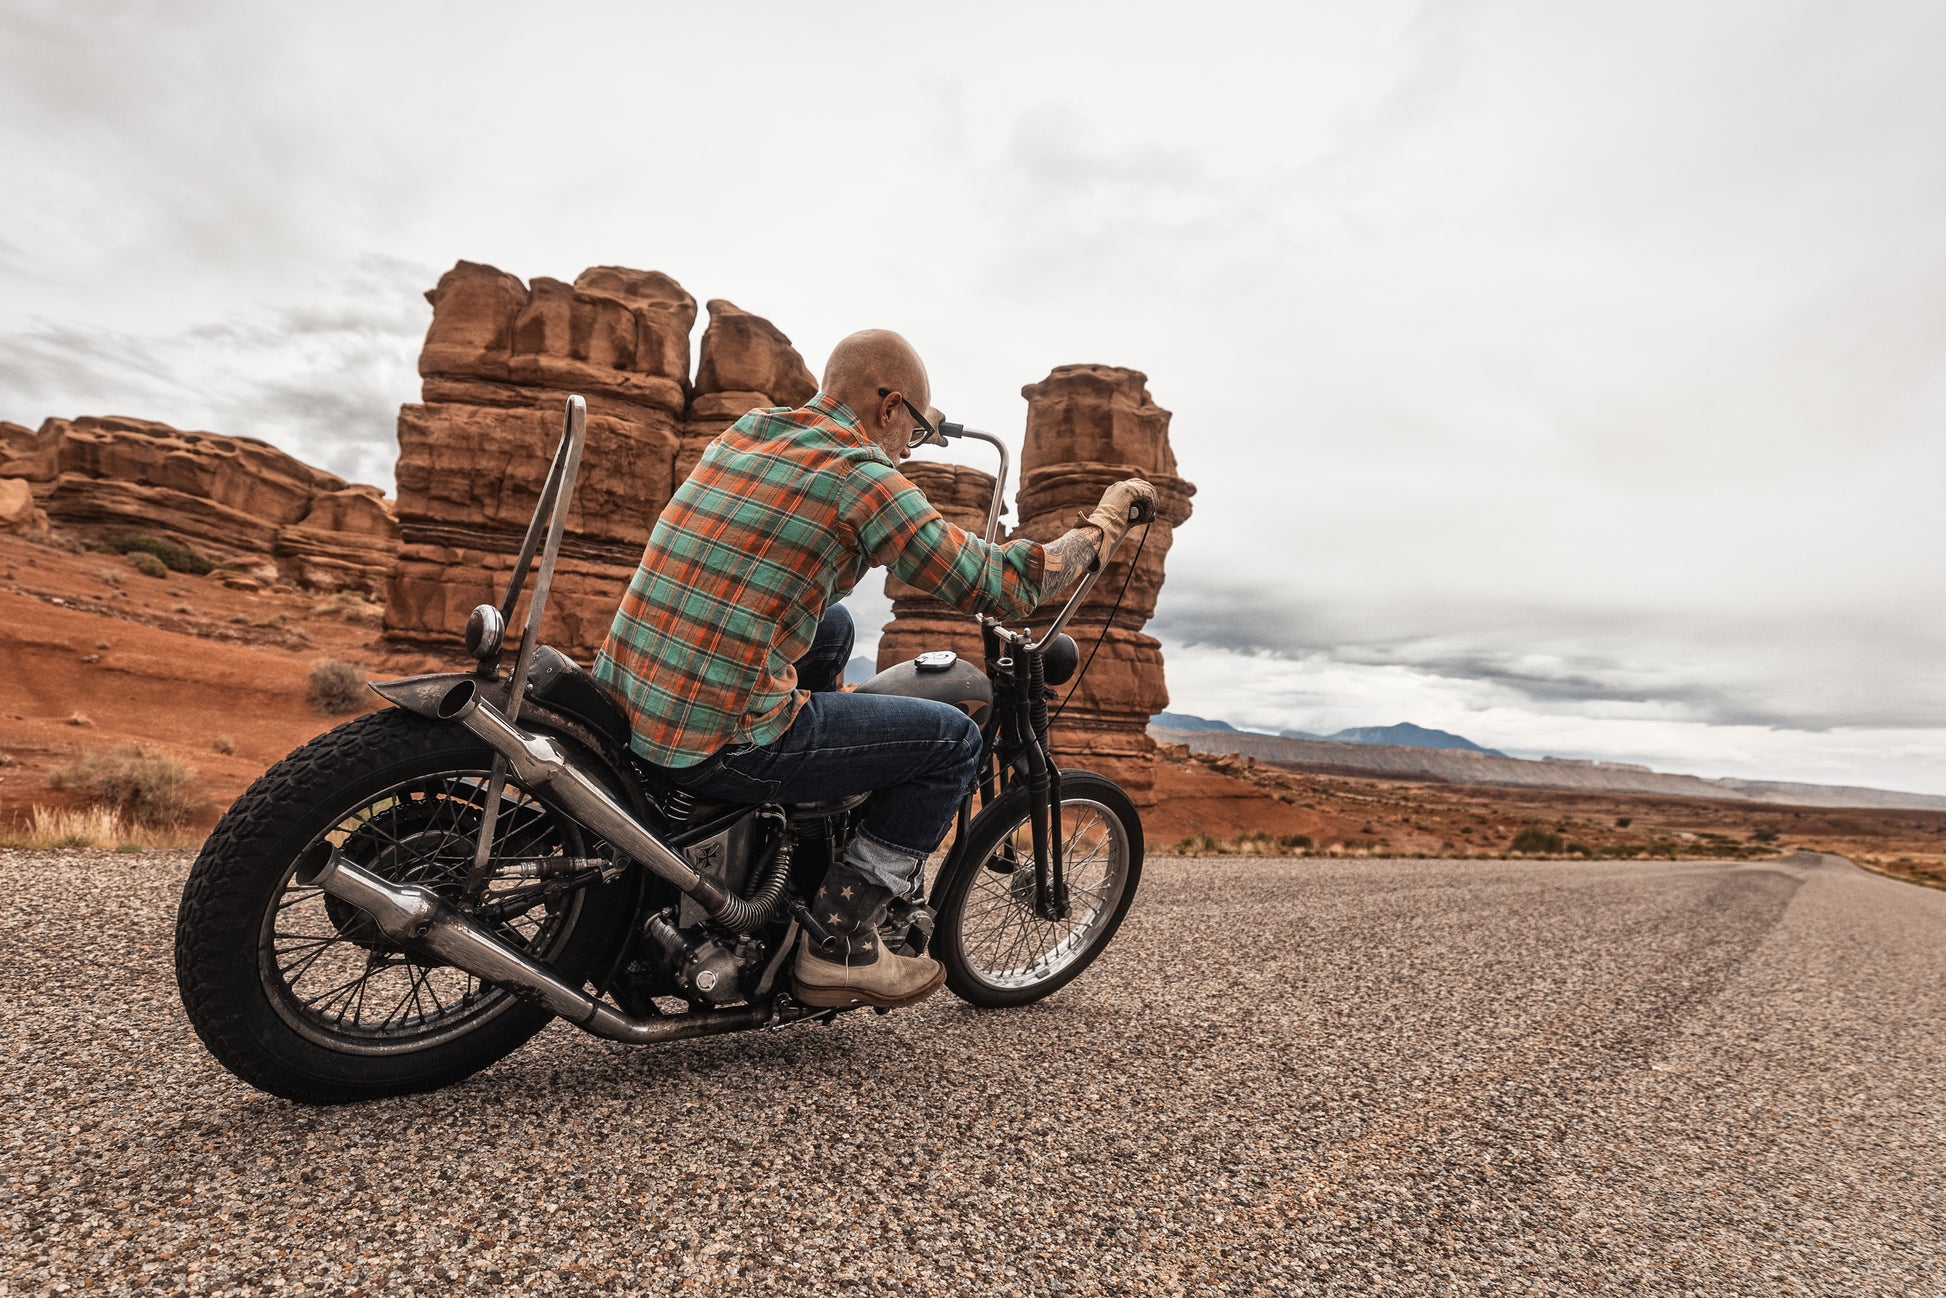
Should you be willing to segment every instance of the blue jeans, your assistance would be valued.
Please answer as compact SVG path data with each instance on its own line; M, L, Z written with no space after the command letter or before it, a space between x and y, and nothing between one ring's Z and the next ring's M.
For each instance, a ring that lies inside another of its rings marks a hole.
M669 772L677 782L707 797L746 802L817 802L864 792L874 793L845 861L862 876L900 895L912 890L926 856L942 841L975 778L982 745L978 726L956 707L931 700L834 692L855 638L851 618L841 605L825 613L812 646L798 663L800 684L814 691L787 731L770 745L732 745L696 767Z

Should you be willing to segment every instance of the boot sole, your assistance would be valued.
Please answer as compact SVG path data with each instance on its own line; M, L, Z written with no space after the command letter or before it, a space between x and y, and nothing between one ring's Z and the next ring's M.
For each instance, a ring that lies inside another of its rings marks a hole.
M945 982L945 969L941 967L935 977L920 990L897 997L882 995L861 989L838 987L827 987L803 983L793 979L793 994L798 1001L806 1005L821 1008L845 1008L858 1005L867 1005L887 1009L898 1008L917 1003L935 993Z

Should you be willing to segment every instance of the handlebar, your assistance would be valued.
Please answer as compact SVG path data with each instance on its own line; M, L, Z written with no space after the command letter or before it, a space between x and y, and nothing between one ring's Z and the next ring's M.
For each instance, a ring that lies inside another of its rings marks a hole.
M1001 459L990 508L985 538L988 543L995 542L1011 459L1006 445L996 436L947 421L940 421L930 435L916 431L908 444L914 449L923 445L947 446L948 439L970 438L987 442L995 448ZM1030 648L1038 649L1050 642L1072 617L1119 546L1097 555L1089 571L1077 584L1049 629L1036 640L1030 642ZM1156 516L1154 501L1138 499L1129 507L1128 520L1130 527L1152 523ZM983 615L976 614L974 619L984 625L993 624L1009 639L1027 639L1023 636L1015 637Z

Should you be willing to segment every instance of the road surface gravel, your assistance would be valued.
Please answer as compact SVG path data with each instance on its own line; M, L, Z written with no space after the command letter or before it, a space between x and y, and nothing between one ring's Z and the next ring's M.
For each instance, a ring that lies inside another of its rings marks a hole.
M979 1013L944 994L910 1011L641 1050L603 1043L558 1025L473 1081L430 1095L330 1110L296 1107L236 1083L200 1049L175 999L170 938L186 856L0 852L7 920L0 932L0 1295L93 1292L413 1295L488 1292L745 1294L1946 1294L1946 896L1805 853L1774 863L1582 863L1154 858L1124 933L1090 973L1046 1004Z

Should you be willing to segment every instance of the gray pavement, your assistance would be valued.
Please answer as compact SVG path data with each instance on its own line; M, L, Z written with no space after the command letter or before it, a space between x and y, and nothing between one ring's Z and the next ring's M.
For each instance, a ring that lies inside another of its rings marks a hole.
M0 1296L63 1291L409 1295L484 1292L1067 1294L1101 1293L1946 1294L1946 896L1805 854L1779 863L1533 863L1155 858L1125 931L1097 967L1051 1001L1019 1011L976 1012L944 994L912 1011L636 1051L555 1027L474 1081L431 1095L337 1110L304 1109L248 1091L202 1054L175 1001L169 942L185 857L0 853L6 912L0 974Z

